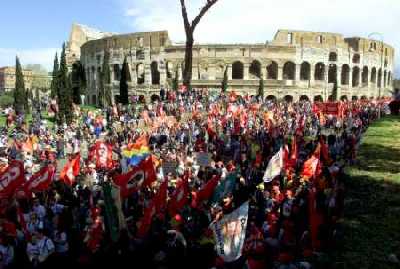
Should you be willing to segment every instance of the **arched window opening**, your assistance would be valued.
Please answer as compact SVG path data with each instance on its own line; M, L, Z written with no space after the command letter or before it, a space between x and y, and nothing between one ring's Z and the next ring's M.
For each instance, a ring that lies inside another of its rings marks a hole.
M301 95L299 100L300 102L304 102L309 101L309 99L307 95Z
M154 61L151 64L151 71L152 81L152 85L159 85L160 83L160 73L158 69L158 63Z
M257 79L261 78L261 66L260 62L255 60L255 61L252 62L249 68L249 73L251 77L251 79Z
M119 81L121 77L121 72L119 64L114 64L113 67L113 71L114 81Z
M360 55L358 54L354 54L353 57L352 61L355 65L356 64L360 63Z
M323 36L321 35L320 34L317 38L317 42L321 44L323 43Z
M369 76L368 67L366 66L363 67L362 76L362 83L365 87L368 83L368 74Z
M377 76L376 72L376 68L374 66L371 71L371 81L372 83L376 83Z
M276 80L277 79L278 71L278 64L275 62L273 62L267 66L267 79L272 79Z
M244 75L244 72L243 63L242 63L238 61L232 64L232 79L243 79Z
M344 65L342 66L341 79L341 84L344 85L349 85L349 79L350 69L348 65Z
M387 83L387 71L384 71L384 87L386 87Z
M333 64L331 64L329 65L328 76L328 83L336 83L337 81L337 66Z
M294 63L292 62L286 62L283 67L283 79L288 80L294 80L295 78L295 72L296 68Z
M285 95L287 96L284 96L284 101L288 103L294 102L293 101L293 96L289 95Z
M173 75L173 64L171 62L167 62L166 65L166 71L167 77L168 79L172 79Z
M337 53L335 52L330 52L329 57L329 61L334 62L332 61L337 61Z
M353 68L352 75L352 87L356 87L359 86L360 78L360 71L359 66L358 68L357 66Z
M318 95L314 97L314 102L323 102L323 97L320 95Z
M378 74L378 83L377 81L378 87L381 87L382 85L381 81L382 83L382 71L383 70L379 69Z
M139 85L144 84L145 79L144 76L144 65L140 63L136 66L137 78L137 84Z
M315 80L317 80L321 81L325 80L325 65L322 63L317 63L315 67Z
M301 64L300 75L300 80L310 80L310 64L308 62L304 62Z

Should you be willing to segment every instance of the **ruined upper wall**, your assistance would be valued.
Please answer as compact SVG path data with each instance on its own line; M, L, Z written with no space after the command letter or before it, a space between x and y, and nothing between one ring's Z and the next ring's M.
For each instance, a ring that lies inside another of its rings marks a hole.
M97 40L90 41L85 43L81 48L81 50L86 52L93 53L103 51L106 49L115 49L113 50L121 49L128 50L131 48L137 48L150 47L154 49L169 46L171 43L167 31L156 31L154 32L147 32L135 33L120 35L115 35Z

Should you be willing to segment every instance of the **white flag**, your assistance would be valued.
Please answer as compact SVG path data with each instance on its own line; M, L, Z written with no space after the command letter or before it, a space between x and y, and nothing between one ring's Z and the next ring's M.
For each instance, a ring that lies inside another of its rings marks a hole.
M269 162L264 175L263 178L264 182L271 182L276 176L280 175L281 171L283 167L283 156L284 152L282 147L271 159Z
M242 254L242 249L244 244L248 219L248 215L249 203L247 202L240 207L228 215L226 215L219 221L215 221L209 225L213 231L216 242L216 249L219 256L223 258L225 262L231 262L236 260L240 258Z

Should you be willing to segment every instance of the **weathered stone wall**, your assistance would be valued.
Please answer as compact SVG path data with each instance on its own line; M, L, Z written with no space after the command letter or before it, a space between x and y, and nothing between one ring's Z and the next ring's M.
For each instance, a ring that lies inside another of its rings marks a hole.
M228 69L229 89L244 94L256 95L260 79L264 78L265 96L280 98L291 96L295 100L306 97L310 99L319 98L326 100L332 93L333 87L336 82L339 97L348 98L368 98L388 95L392 87L392 81L394 66L394 48L379 41L362 38L344 38L341 34L314 32L279 30L271 42L263 44L213 44L195 45L193 53L193 87L216 89L220 87L224 71ZM166 31L160 31L113 36L85 43L81 48L81 61L85 67L89 88L88 95L90 102L95 102L99 86L98 75L101 70L104 50L109 50L111 54L111 73L113 93L118 96L119 82L119 75L125 55L128 60L131 78L129 84L131 93L150 96L159 92L160 87L168 88L169 82L175 75L175 70L178 69L178 75L181 80L185 46L171 44Z

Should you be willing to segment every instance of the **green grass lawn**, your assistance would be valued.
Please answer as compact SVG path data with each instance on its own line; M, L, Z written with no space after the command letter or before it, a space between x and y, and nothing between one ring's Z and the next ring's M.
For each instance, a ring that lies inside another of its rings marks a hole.
M345 264L345 268L399 268L399 265L393 265L388 260L389 254L393 253L400 257L400 117L388 116L372 124L363 138L358 157L359 165L348 168L349 177L346 181L346 198L344 223L345 231L344 247L341 259Z

